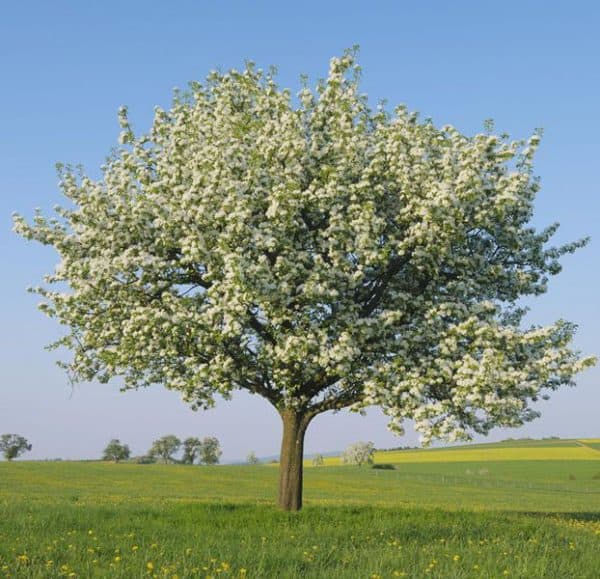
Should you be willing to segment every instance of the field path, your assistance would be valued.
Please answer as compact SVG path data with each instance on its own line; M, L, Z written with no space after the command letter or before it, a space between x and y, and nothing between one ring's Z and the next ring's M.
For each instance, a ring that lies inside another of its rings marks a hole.
M583 447L588 448L596 452L600 453L600 448L593 446L590 444L588 444L580 440L576 440L576 442L579 446Z

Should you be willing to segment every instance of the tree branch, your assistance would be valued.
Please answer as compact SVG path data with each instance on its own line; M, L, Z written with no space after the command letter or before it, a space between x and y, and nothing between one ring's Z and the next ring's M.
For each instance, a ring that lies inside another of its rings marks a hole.
M341 391L335 396L322 400L308 407L307 413L311 418L321 413L331 410L341 410L361 400L361 387Z
M403 266L407 264L412 254L406 254L401 256L396 256L391 259L386 269L380 277L376 280L374 289L364 302L361 311L361 317L368 317L380 304L391 279L401 270Z

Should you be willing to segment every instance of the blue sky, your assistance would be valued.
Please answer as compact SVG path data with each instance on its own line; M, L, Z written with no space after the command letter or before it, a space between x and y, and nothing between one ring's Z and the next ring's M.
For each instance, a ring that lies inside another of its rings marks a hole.
M156 389L121 394L115 385L82 384L72 388L54 362L57 353L42 350L61 330L36 310L37 298L24 292L54 266L53 251L23 241L10 232L12 211L30 216L37 205L48 211L60 200L54 166L57 161L81 163L93 176L118 137L117 107L128 104L131 118L138 130L148 129L154 105L168 106L173 88L204 77L210 69L240 67L247 58L262 66L277 65L280 85L297 89L302 72L314 79L325 76L329 58L358 42L363 73L363 89L374 102L384 97L392 105L404 103L440 124L450 123L467 133L480 132L484 119L494 118L498 129L519 138L528 136L536 126L545 129L536 167L542 181L535 221L540 226L559 220L558 243L591 234L592 244L564 261L564 269L545 296L533 302L532 321L543 323L562 317L580 324L576 346L588 353L599 353L600 338L600 187L597 176L600 153L600 4L592 1L548 2L413 1L391 2L170 1L4 2L0 18L0 251L4 271L0 333L0 432L19 432L34 444L30 457L96 457L110 437L121 437L137 454L145 451L159 434L216 435L223 443L225 460L243 457L252 449L260 456L279 452L280 419L265 401L242 394L206 413L192 413L175 394ZM517 431L494 431L492 440L510 436L599 436L600 370L594 369L578 378L578 388L562 390L541 406L543 418ZM386 432L386 421L375 409L364 418L344 413L316 418L307 435L307 452L337 450L358 439L371 440L381 447L416 443L412 432L399 439Z

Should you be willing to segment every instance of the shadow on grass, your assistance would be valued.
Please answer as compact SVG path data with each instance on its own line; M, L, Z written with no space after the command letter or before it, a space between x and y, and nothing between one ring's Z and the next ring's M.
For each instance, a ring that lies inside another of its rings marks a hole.
M592 512L543 512L515 511L514 514L536 518L540 518L544 519L551 518L565 520L575 520L583 522L600 522L600 511Z

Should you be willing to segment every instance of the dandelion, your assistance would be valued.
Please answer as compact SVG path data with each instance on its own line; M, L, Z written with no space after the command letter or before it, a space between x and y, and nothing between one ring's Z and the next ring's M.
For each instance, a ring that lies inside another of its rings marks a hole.
M150 560L146 565L147 570L151 572L154 569L154 565Z
M452 559L453 559L454 562L458 562L460 559L460 555L456 554L457 555L454 555Z

